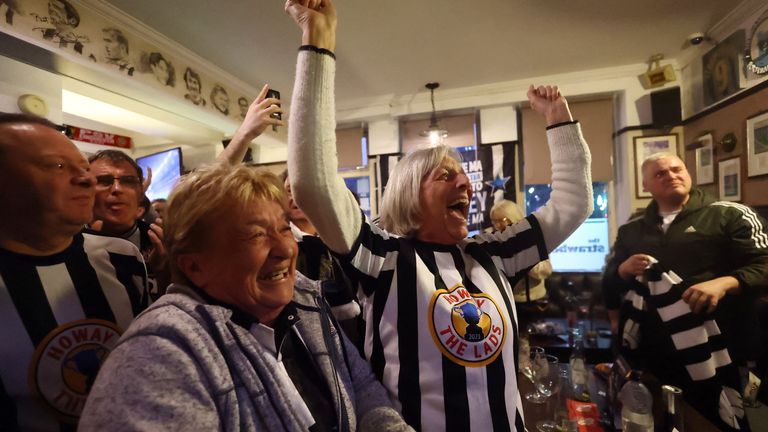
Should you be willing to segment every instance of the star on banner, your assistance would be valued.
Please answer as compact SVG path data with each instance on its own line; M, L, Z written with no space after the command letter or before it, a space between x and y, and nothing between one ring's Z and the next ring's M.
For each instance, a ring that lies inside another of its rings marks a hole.
M498 189L504 190L506 193L506 186L511 177L504 177L500 174L496 174L498 175L491 181L487 181L484 183L492 188L492 192Z

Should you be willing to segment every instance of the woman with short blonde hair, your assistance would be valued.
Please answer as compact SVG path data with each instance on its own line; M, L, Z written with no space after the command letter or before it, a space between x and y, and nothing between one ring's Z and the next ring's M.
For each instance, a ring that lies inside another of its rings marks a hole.
M204 167L183 178L169 197L165 236L173 270L173 282L166 294L139 316L124 334L101 369L82 414L79 430L166 430L283 431L314 430L410 430L396 412L370 368L339 329L321 295L319 282L311 281L295 271L297 247L286 216L286 201L280 182L276 175L241 165Z

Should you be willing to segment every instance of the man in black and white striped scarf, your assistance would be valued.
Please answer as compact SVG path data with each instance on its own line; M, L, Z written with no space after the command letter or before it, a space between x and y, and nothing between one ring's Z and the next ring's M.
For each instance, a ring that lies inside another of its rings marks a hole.
M661 321L661 328L674 349L658 353L669 357L670 363L675 365L673 373L676 377L676 384L682 388L689 402L700 412L717 415L722 422L718 424L723 430L749 430L740 394L736 389L740 388L738 369L732 362L727 346L727 342L716 321L710 316L695 314L682 297L688 286L674 271L662 271L661 265L651 256L652 265L637 279L645 285L627 292L621 314L627 317L623 325L622 346L630 355L638 348L643 329L641 323L646 322L650 313L657 314Z
M760 329L755 310L756 299L768 291L768 234L763 220L749 207L738 203L717 201L699 189L691 188L691 178L682 160L674 154L663 153L650 156L641 167L643 186L654 197L643 214L621 226L603 276L603 287L607 308L616 310L625 301L620 315L628 359L634 368L650 371L663 382L683 387L686 400L702 414L725 430L747 430L738 402L740 386L737 367L746 366L759 353ZM642 276L656 259L663 266L649 284L639 282L635 277Z

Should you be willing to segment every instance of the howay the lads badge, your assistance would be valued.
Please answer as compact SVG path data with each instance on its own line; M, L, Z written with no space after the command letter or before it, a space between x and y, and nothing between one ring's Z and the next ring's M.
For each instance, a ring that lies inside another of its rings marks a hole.
M492 362L500 353L506 337L507 327L499 308L491 298L485 294L472 294L460 283L447 290L443 289L437 290L431 300L429 310L429 321L431 334L436 345L447 358L456 363L469 367L482 367Z

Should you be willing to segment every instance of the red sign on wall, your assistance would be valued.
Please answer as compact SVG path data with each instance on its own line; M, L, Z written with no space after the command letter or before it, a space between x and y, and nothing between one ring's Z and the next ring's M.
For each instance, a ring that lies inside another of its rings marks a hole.
M110 146L128 149L132 147L132 139L129 137L119 135L66 125L66 134L70 139L84 142L94 144Z

